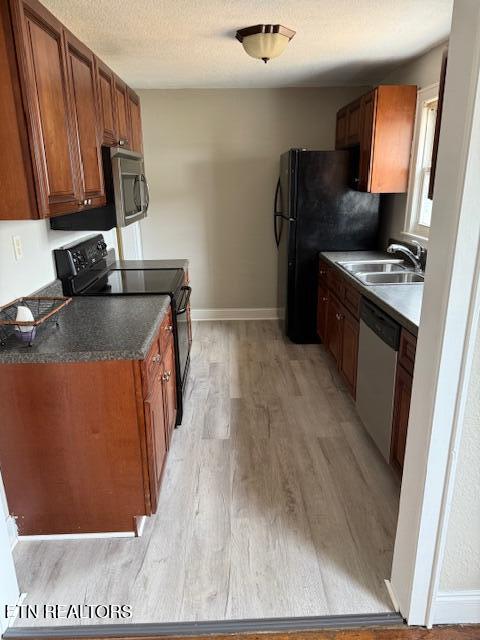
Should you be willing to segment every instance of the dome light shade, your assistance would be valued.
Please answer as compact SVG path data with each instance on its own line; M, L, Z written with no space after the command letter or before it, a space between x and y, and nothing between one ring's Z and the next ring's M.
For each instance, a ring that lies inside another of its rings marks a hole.
M265 62L282 54L288 43L296 32L281 25L255 25L255 26L244 28L237 31L236 37L242 44L247 54L254 58L263 60Z

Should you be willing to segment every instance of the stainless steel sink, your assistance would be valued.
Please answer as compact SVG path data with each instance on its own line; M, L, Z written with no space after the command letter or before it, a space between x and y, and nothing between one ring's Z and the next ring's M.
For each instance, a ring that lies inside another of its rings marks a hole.
M381 260L359 261L355 261L339 262L338 264L344 268L344 269L353 274L378 272L383 273L388 273L394 271L401 271L407 268L403 260L394 260Z
M404 270L406 271L384 273L356 273L354 276L366 285L385 284L404 284L421 283L425 280L423 274L417 272Z

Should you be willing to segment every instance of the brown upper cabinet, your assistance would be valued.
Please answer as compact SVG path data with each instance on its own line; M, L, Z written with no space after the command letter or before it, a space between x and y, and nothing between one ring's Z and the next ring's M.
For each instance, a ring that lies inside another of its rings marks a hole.
M351 103L347 108L346 144L349 145L353 145L360 144L361 130L361 109L362 103L361 98Z
M112 71L100 60L96 57L95 61L96 65L97 82L100 118L100 127L102 143L107 146L115 146L118 141L116 119L115 88L115 77Z
M0 219L10 219L14 211L17 219L29 219L37 217L37 208L34 183L26 124L18 78L18 70L11 25L8 4L3 1L0 5L0 84L1 88L0 113L0 127L2 144L4 151L0 156L0 181L1 189L0 210Z
M142 151L142 137L139 97L117 77L78 40L37 0L10 0L1 4L0 17L0 79L2 83L2 100L0 106L0 133L8 151L0 162L0 183L2 187L2 201L0 205L0 219L28 219L73 213L89 207L102 206L105 202L105 189L101 158L101 145L117 145Z
M407 191L410 156L414 124L417 90L415 85L381 85L337 112L336 149L356 148L358 152L358 174L355 178L359 190L374 193L398 193Z
M128 100L130 119L131 142L130 146L131 150L141 154L143 154L142 134L142 130L140 106L140 100L137 94L129 88L128 90Z
M129 100L127 86L121 79L116 77L114 82L115 96L116 114L117 132L118 138L117 145L130 149L131 141L131 129L129 119Z
M100 121L98 114L97 90L94 57L91 51L71 34L65 31L68 69L73 102L77 138L79 147L81 171L80 176L82 205L93 206L102 206L106 203L102 166L100 136Z
M348 107L344 107L337 112L336 127L336 139L335 145L336 149L344 149L347 145L347 133L348 111Z
M35 179L38 208L41 217L76 211L81 197L79 174L79 152L75 134L74 113L68 84L66 58L63 37L63 26L42 5L34 0L17 0L11 2L14 33L28 128L30 136L30 149Z

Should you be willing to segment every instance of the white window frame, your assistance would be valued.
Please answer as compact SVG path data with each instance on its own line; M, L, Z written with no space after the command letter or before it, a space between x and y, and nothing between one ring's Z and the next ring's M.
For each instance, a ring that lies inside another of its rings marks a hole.
M423 170L422 163L422 153L419 153L419 147L420 141L424 139L427 122L425 111L426 104L433 101L438 98L439 90L439 83L435 83L418 91L417 98L416 113L411 158L410 163L406 210L404 228L402 235L419 240L424 244L428 241L430 227L418 224L418 200L420 196L421 181L420 176Z

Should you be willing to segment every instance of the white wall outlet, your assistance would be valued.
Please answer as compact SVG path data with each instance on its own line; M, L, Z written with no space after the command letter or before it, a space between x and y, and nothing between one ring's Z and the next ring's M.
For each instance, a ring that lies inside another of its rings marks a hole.
M19 235L14 235L16 236L12 236L12 240L13 244L15 259L18 261L22 259L23 257L23 248L21 238Z

